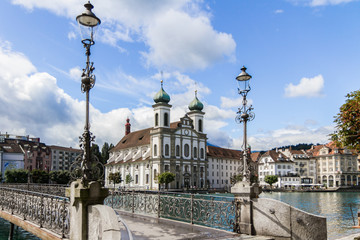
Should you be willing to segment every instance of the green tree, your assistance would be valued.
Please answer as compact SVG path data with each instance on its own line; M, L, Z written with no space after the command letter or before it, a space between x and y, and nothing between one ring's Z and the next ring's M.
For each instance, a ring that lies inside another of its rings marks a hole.
M45 172L47 171L36 169L35 169L31 171L32 181L34 183L48 183L49 181L49 173Z
M129 174L127 175L126 175L125 179L125 183L129 185L133 180L132 176Z
M346 100L344 104L340 107L340 111L335 117L336 128L337 130L336 132L330 135L332 140L338 145L341 146L346 147L360 151L360 90L357 90L346 95Z
M6 170L5 173L5 182L8 183L27 183L28 179L28 177L29 171L22 169L13 169L9 170Z
M107 142L105 142L102 148L101 153L102 160L104 164L106 163L109 158L109 151L115 146L112 144L109 145Z
M121 173L119 172L111 173L113 172L109 173L108 178L108 179L110 183L113 182L114 186L114 190L115 188L115 184L121 183L123 181L122 178Z
M168 188L168 184L174 181L175 179L175 174L170 172L165 172L160 174L159 174L157 178L158 178L158 183L161 184L165 184L167 190Z
M272 188L272 184L276 183L278 180L278 176L274 175L269 175L265 176L265 177L264 181L270 185Z
M237 183L238 182L242 181L243 177L243 175L242 174L238 174L236 175L232 175L234 176L230 177L230 183L233 184Z
M101 153L99 149L99 146L97 144L93 143L91 146L90 150L92 154L96 156L99 160L101 162L103 162Z
M50 180L58 184L67 184L69 183L71 178L70 176L70 172L68 171L51 171L49 174Z

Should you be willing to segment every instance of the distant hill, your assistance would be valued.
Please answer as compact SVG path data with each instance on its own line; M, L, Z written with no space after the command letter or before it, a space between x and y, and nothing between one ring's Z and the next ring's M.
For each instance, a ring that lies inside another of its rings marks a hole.
M219 146L212 144L208 142L207 141L207 145L210 146L215 147L219 147Z
M277 149L286 149L291 147L292 150L306 150L310 149L312 145L320 145L319 143L317 144L311 144L301 143L296 145L292 145L277 147ZM270 149L272 150L276 150L276 148L272 148L274 149Z

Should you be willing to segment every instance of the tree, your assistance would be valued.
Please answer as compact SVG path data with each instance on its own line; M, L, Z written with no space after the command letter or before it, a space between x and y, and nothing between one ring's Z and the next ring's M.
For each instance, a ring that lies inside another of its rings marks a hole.
M108 179L110 183L113 182L114 186L114 190L115 188L115 184L121 183L123 181L121 175L121 173L119 172L111 173L113 172L109 173Z
M168 184L175 180L175 174L170 172L165 172L158 175L158 180L159 184L165 184L167 190L168 188Z
M129 174L127 175L126 175L125 179L125 183L129 185L133 180L131 175Z
M49 181L49 173L45 172L47 171L37 169L33 169L35 170L32 170L31 174L32 178L32 182L35 183L48 183Z
M104 165L109 158L109 151L115 146L112 144L109 145L107 142L105 142L101 150L102 163L103 161Z
M264 181L270 185L272 188L272 184L276 183L278 180L278 176L274 175L269 175L265 176L265 177Z
M242 174L238 174L236 175L232 175L234 176L230 177L230 183L233 184L237 183L238 182L242 181L243 177L243 175Z
M103 162L101 153L99 149L99 146L97 144L93 143L91 146L90 150L92 154L96 156L99 160L101 162Z
M360 90L357 90L346 95L346 100L344 104L340 107L340 111L335 117L336 128L337 130L336 132L330 135L332 140L338 145L352 149L360 150Z
M22 169L13 169L9 170L6 170L5 173L5 182L8 183L27 183L28 179L28 177L29 171Z
M71 178L70 176L70 172L68 171L51 171L49 174L50 180L57 183L58 184L67 184L69 183Z

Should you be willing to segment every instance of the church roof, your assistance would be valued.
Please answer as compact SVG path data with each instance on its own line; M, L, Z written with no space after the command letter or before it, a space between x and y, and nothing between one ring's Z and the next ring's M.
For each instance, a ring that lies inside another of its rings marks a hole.
M170 97L165 91L163 88L162 83L161 84L161 89L156 94L153 99L155 103L168 103L170 101Z
M129 134L124 136L116 145L115 147L110 150L111 152L132 147L146 145L146 144L150 144L150 130L153 128L148 128L146 129L145 129L129 133Z
M201 111L203 109L203 105L197 97L197 92L195 92L195 97L191 103L190 103L188 107L190 109L188 110L195 111Z

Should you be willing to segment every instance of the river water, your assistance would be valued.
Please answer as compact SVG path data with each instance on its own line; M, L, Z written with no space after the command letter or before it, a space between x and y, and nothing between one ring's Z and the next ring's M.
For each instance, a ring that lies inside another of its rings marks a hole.
M19 227L15 226L14 228L13 239L16 240L39 240L41 239L37 237ZM0 240L7 240L9 235L10 225L11 224L7 221L1 218L0 219Z
M359 233L360 237L360 229L355 229L351 226L358 225L357 214L358 210L360 210L360 192L275 192L271 193L263 193L259 196L262 198L270 198L278 200L310 213L323 216L327 218L328 239L337 239L349 235Z

